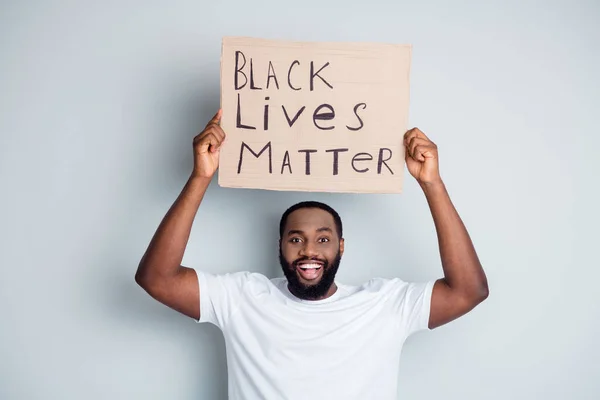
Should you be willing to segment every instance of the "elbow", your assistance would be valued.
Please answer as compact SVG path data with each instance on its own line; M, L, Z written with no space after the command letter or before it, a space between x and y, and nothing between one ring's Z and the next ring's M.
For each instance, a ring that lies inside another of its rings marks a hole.
M460 299L465 308L471 309L486 300L489 296L489 286L485 274L481 277L476 279L464 280L461 286L448 285Z
M145 263L140 263L134 277L135 282L145 291L152 296L155 296L163 292L165 288L165 283L170 279L170 275L166 275L156 268Z
M134 278L135 281L137 285L144 289L148 286L147 283L146 279L145 279L143 274L138 271L135 275Z
M140 286L143 286L144 281L143 274L139 269L138 269L135 274L134 279L136 283Z
M460 297L463 305L465 309L470 310L474 308L486 300L489 296L489 288L487 282L483 281L475 285L471 285L467 287L460 291L461 293Z
M479 273L473 277L470 286L470 297L475 306L481 303L486 300L489 296L489 286L487 281L487 277L480 265L479 268Z
M480 293L480 302L482 302L486 300L489 296L489 288L486 282L485 285L481 288Z
M472 295L472 301L476 306L486 300L489 296L489 288L488 284L486 280L483 280L478 286L477 288Z
M151 296L155 296L159 293L161 288L159 280L154 277L150 274L143 270L141 271L138 270L135 275L134 279L138 286L142 288L145 292Z
M140 264L135 274L134 279L137 284L142 288L145 290L148 290L152 283L147 270L144 266L145 265Z

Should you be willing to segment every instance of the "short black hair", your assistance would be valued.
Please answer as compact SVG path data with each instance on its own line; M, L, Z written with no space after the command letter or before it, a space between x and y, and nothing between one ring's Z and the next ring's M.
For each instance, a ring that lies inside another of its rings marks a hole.
M280 221L280 226L279 231L280 235L280 239L283 237L285 228L289 215L293 212L299 209L308 208L317 208L325 211L331 214L333 218L335 223L338 236L340 239L343 238L343 230L342 223L341 219L339 215L333 208L328 205L321 202L315 201L304 201L293 205L286 210L283 214Z

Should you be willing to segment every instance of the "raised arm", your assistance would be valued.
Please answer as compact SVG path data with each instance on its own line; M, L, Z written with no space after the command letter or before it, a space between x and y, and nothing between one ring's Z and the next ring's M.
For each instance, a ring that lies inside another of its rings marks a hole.
M181 265L195 216L210 182L218 167L220 146L225 136L219 125L221 116L220 110L208 124L204 130L194 138L193 144L194 152L194 169L182 191L161 222L139 264L134 280L149 294L155 299L169 307L197 320L200 316L198 279L194 270Z
M444 277L435 283L433 290L429 323L429 328L433 329L449 322L467 313L488 297L488 288L487 279L468 233L451 200L439 173L438 153L437 146L422 132L417 128L409 130L405 135L406 157L407 167L412 176L418 181L428 202L436 229Z

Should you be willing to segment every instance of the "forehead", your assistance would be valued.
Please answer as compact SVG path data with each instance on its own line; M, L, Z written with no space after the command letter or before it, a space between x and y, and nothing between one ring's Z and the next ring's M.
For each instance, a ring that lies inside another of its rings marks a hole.
M284 234L291 230L300 230L306 233L310 233L325 227L330 229L335 233L335 222L332 215L327 211L316 208L303 208L294 211L288 216L285 229Z

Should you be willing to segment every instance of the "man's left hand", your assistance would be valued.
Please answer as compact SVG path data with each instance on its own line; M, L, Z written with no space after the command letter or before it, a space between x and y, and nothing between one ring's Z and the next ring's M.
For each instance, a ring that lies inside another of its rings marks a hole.
M438 154L437 145L430 140L422 131L417 128L413 128L406 132L404 136L405 156L407 167L411 175L421 184L430 184L441 183L441 179L439 171Z

